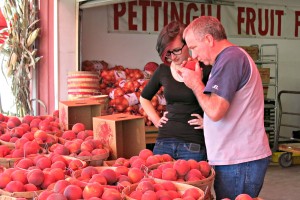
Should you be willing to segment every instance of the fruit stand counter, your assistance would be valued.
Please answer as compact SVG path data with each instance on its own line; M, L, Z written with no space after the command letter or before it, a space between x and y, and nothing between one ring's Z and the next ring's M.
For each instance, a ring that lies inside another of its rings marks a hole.
M158 128L157 128L154 126L145 126L145 134L146 144L152 144L156 142L156 140L158 133Z

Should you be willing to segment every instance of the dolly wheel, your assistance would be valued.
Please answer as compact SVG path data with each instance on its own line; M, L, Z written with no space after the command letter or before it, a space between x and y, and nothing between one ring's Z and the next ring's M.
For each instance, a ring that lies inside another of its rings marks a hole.
M286 167L290 167L292 164L292 153L288 152L284 152L286 153L282 153L279 157L279 162L280 166L286 168Z

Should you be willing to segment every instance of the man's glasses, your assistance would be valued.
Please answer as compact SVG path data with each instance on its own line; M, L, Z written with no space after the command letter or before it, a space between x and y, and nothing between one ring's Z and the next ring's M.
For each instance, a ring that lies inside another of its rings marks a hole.
M186 44L184 43L182 47L180 48L174 49L171 51L167 51L166 56L165 56L167 61L169 62L173 61L171 59L171 54L176 55L180 55L182 52L182 50Z

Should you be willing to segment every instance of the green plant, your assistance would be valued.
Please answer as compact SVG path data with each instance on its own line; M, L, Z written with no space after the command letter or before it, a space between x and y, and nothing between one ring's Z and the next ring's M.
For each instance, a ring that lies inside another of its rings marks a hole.
M0 53L4 55L4 59L2 61L2 73L6 73L5 77L10 77L12 81L11 84L11 90L14 96L14 103L16 107L16 115L21 117L27 114L31 114L32 112L30 83L32 79L32 73L36 66L36 63L42 58L37 56L36 40L37 40L40 30L37 26L39 22L37 8L37 4L35 0L3 0L3 5L1 6L1 10L7 22L7 28L2 29L0 32L0 36L3 40L3 42L0 46Z

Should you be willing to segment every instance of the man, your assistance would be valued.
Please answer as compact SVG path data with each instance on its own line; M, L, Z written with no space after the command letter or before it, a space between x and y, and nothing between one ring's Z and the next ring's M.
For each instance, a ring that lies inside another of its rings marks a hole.
M205 65L212 65L212 70L206 86L201 82L202 72L198 64L196 66L195 71L185 69L182 73L184 82L188 87L192 89L205 113L204 116L204 132L208 158L210 164L214 166L216 173L215 182L214 186L217 199L227 198L234 199L238 195L244 193L248 194L253 197L257 197L262 187L265 175L270 159L271 152L264 126L264 102L262 82L256 66L254 62L246 52L228 41L224 28L220 22L215 17L209 16L201 16L190 23L185 30L183 35L188 47L191 51L193 58L203 62Z

